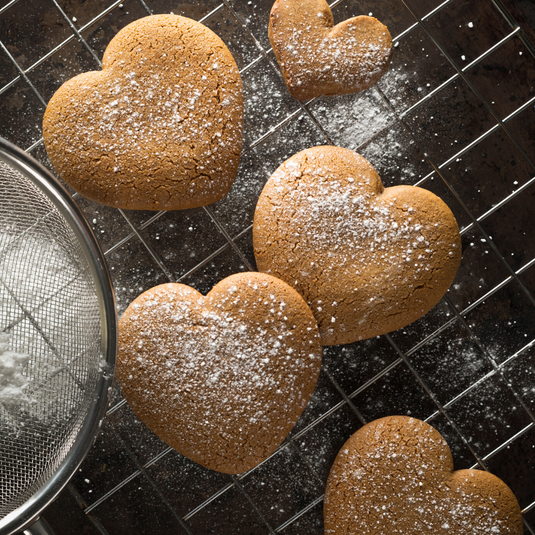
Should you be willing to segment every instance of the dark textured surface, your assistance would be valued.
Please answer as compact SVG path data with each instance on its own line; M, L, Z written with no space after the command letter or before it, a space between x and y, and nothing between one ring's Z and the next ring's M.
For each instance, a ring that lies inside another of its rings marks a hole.
M390 335L325 350L323 370L313 397L288 439L270 459L249 473L235 478L202 468L170 449L138 420L115 385L108 415L90 453L71 482L44 515L58 535L189 534L265 534L319 535L323 534L322 501L325 481L340 446L366 421L397 413L426 419L446 437L458 468L484 466L511 486L523 508L527 534L535 532L535 116L535 59L529 39L535 36L535 11L531 0L358 0L340 0L332 11L337 22L354 15L371 13L388 25L396 44L391 68L375 87L359 94L300 103L287 92L266 36L271 0L57 0L11 1L0 0L0 134L51 167L40 137L44 104L64 81L81 72L98 69L106 45L123 26L149 13L175 13L202 20L228 44L242 72L246 105L245 146L237 179L227 197L206 209L163 213L118 211L75 196L106 253L120 314L137 295L154 285L178 279L204 293L229 274L254 268L251 228L255 205L265 181L284 159L310 146L331 143L358 150L376 166L386 185L419 184L445 199L462 226L463 261L448 295L422 319ZM500 4L510 11L512 20L499 11Z
M507 9L514 19L523 29L532 43L535 43L535 4L530 0L503 0L504 7Z

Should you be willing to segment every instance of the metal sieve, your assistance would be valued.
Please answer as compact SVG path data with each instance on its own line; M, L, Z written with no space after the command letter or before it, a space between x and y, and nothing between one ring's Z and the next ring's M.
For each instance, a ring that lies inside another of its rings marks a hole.
M0 138L0 333L0 360L4 365L0 369L0 534L11 534L28 528L68 482L91 446L105 411L111 390L117 345L117 319L114 297L104 259L90 228L73 199L49 172L20 149ZM43 533L44 525L38 524L24 533Z

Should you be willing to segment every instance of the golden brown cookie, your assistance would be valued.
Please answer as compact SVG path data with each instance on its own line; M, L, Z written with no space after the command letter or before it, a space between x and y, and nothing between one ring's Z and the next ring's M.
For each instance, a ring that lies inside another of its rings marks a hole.
M461 259L461 243L458 226L452 213L443 201L427 190L411 186L384 187L372 165L353 151L328 145L305 150L291 157L278 168L265 185L255 211L253 230L254 250L258 269L282 279L295 288L306 300L318 321L323 345L344 344L390 332L411 323L426 313L441 299L453 280Z
M342 447L331 469L326 488L324 505L325 535L378 535L395 534L412 535L428 533L435 535L523 535L523 525L521 513L517 500L507 485L493 474L479 470L464 470L454 471L451 453L443 437L430 425L411 417L393 416L376 420L359 429Z
M180 284L163 284L142 294L127 309L119 322L119 347L117 375L123 394L138 417L161 439L184 455L204 466L224 473L240 473L249 470L267 458L282 442L296 422L313 393L321 365L321 349L317 325L309 308L298 293L280 280L265 274L243 273L230 276L219 283L205 297L190 287Z
M277 0L271 10L269 26L269 38L286 83L292 96L300 100L304 100L323 95L337 95L361 91L376 83L386 71L390 63L392 52L392 41L388 28L374 18L366 16L359 16L346 20L335 26L331 10L326 0Z
M73 188L85 196L103 204L125 209L171 210L203 206L221 199L228 191L236 175L242 146L243 102L241 79L236 65L227 47L210 29L195 21L176 15L156 15L137 20L124 28L110 42L104 54L102 71L90 72L79 75L62 85L48 104L43 121L43 134L47 153L58 174Z

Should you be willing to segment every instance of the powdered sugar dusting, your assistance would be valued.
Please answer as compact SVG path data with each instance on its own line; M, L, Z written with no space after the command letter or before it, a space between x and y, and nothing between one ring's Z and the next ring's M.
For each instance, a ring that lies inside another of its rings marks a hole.
M9 348L10 335L4 333L0 333L0 404L7 405L19 405L23 403L28 403L30 399L27 394L28 388L30 381L24 371L31 357L24 353L20 353Z
M289 33L286 45L293 58L292 59L299 67L294 74L295 85L300 86L307 83L310 70L310 57L325 58L323 66L314 71L319 84L336 82L343 86L369 87L375 80L379 78L389 62L390 53L389 44L389 36L385 33L370 41L358 39L362 36L328 34L322 39L317 38L310 42L306 35L309 30L296 29ZM357 56L359 68L355 73L355 56ZM354 51L359 51L356 55Z
M364 173L346 177L337 174L329 167L309 167L305 170L296 162L289 161L272 176L272 188L278 189L283 201L277 204L279 233L291 236L298 232L299 238L291 258L295 261L301 250L320 251L327 257L335 259L336 268L349 265L355 267L357 276L360 268L367 270L379 264L385 268L395 270L404 267L399 263L410 263L416 273L430 268L425 264L421 264L422 258L433 253L434 247L426 236L426 229L416 216L416 210L403 202L400 207L395 197L384 203L377 191L377 183L372 175ZM328 270L330 265L322 263L318 269ZM288 180L293 184L288 188Z
M365 143L373 139L376 135L394 125L395 117L385 105L380 96L373 88L369 90L355 95L345 95L334 99L325 97L311 104L310 109L335 145L355 150ZM384 155L388 154L389 150L383 149Z
M287 197L288 202L304 205L305 209L297 215L297 225L303 228L313 228L316 232L303 234L307 247L325 249L328 256L336 256L341 265L353 261L362 262L372 254L372 261L396 261L391 249L401 241L405 242L402 259L406 261L417 260L423 257L418 249L431 246L429 242L422 233L423 225L409 215L414 209L407 207L407 219L398 224L393 201L381 206L375 202L375 195L365 192L359 193L351 183L343 184L333 178L322 178L315 182L315 196L310 195L308 188L300 183ZM323 176L322 169L318 169L318 175ZM324 224L325 220L329 221L329 225ZM342 255L337 254L344 251Z

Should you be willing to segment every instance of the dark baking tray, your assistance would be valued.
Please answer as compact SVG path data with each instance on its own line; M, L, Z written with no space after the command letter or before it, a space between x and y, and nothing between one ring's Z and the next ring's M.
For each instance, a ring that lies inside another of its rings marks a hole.
M282 161L301 149L327 142L359 151L377 168L386 186L411 183L432 190L447 202L462 227L463 260L454 284L441 302L422 319L400 331L352 345L326 348L321 376L312 401L286 441L272 457L250 472L234 478L204 469L171 450L138 421L116 388L108 415L92 451L69 486L44 515L58 534L275 534L323 534L322 499L328 471L342 443L365 422L387 415L406 414L431 422L449 441L457 468L479 467L497 474L514 490L523 511L526 533L535 534L535 110L534 9L529 0L347 0L333 3L335 20L371 13L388 25L396 44L392 68L375 87L359 94L300 103L291 98L283 83L266 35L271 0L173 0L0 0L0 134L26 150L50 168L41 137L41 121L47 101L64 81L81 72L98 69L106 44L125 24L151 13L175 12L202 21L228 43L242 73L246 101L245 144L238 176L229 196L210 207L180 212L157 213L120 211L102 206L74 194L100 241L110 267L120 314L140 292L162 282L181 281L205 292L230 273L255 269L250 236L254 206L265 181Z

